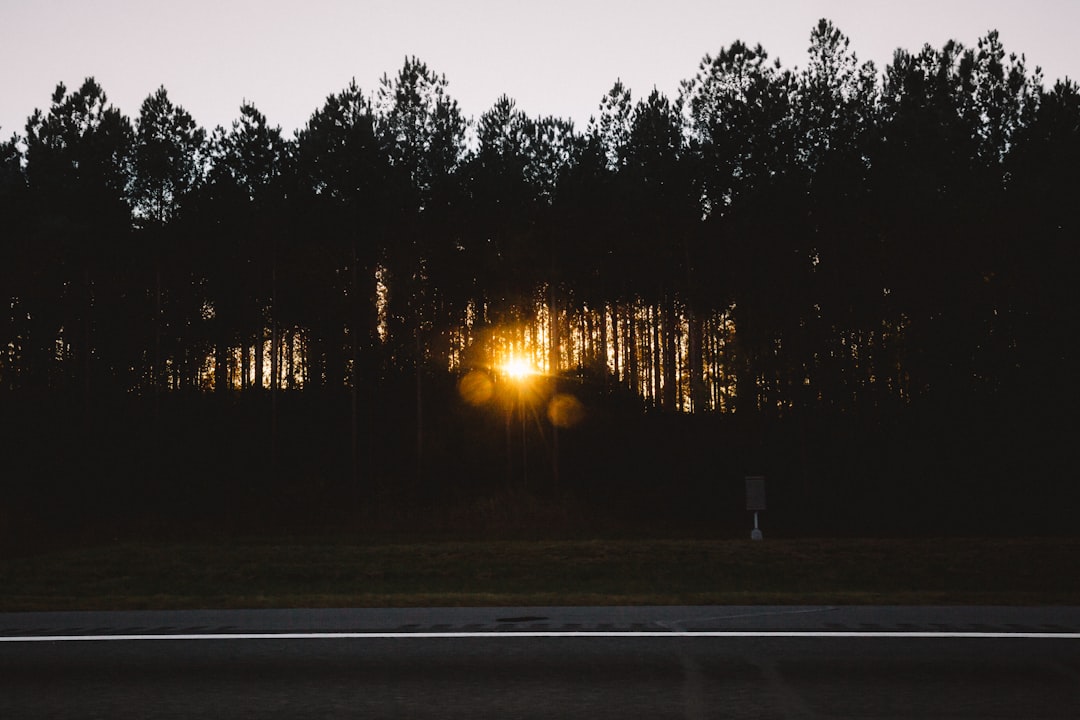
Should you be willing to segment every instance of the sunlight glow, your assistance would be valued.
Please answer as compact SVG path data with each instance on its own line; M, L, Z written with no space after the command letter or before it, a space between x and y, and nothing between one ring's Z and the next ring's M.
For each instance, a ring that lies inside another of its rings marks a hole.
M506 362L501 365L501 370L509 377L517 381L521 381L534 374L536 370L527 359L515 356L511 356Z
M447 367L454 373L470 367L487 368L492 382L502 380L521 385L534 384L530 376L557 378L564 375L582 378L607 377L635 392L649 404L683 412L734 411L736 376L730 370L732 341L735 335L734 306L701 315L681 304L653 305L639 299L593 306L583 303L578 307L565 304L557 309L547 289L535 296L531 314L493 310L486 304L469 305L461 316L460 326L448 334Z

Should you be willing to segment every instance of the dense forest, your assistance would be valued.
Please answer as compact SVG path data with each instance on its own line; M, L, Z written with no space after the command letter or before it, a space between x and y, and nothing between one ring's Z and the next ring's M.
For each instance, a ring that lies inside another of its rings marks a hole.
M352 84L327 99L291 139L246 101L231 126L207 132L162 87L148 96L133 120L112 105L93 78L74 91L58 84L48 105L0 147L0 373L7 527L66 523L91 506L123 525L136 511L186 522L236 517L400 519L416 506L432 510L423 522L453 524L448 507L462 507L465 520L515 512L498 504L524 504L553 523L605 516L626 523L743 522L738 484L745 473L772 477L774 508L790 529L930 532L997 527L1063 531L1023 512L1062 518L1079 496L1068 473L1077 389L1080 235L1080 88L1068 79L1049 85L991 31L972 48L956 42L897 53L884 71L858 61L843 33L823 19L812 31L805 65L790 71L741 41L708 56L672 99L656 91L637 99L617 80L583 130L560 118L528 116L506 95L475 120L464 116L445 78L414 57L370 93ZM532 370L524 380L505 372L511 358Z

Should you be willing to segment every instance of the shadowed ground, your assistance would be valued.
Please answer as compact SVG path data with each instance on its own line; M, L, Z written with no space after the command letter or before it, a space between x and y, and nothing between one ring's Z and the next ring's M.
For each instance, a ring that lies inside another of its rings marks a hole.
M0 610L25 610L532 605L727 604L927 604L1050 605L1080 604L1080 541L1073 539L818 540L592 540L369 542L249 540L209 544L123 542L0 559Z

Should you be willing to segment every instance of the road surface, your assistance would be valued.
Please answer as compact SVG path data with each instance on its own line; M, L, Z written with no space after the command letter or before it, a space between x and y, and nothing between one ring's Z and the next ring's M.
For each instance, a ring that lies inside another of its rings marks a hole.
M0 718L293 718L297 717L484 718L1073 718L1080 716L1080 608L637 607L629 608L459 608L453 609L220 611L0 614Z

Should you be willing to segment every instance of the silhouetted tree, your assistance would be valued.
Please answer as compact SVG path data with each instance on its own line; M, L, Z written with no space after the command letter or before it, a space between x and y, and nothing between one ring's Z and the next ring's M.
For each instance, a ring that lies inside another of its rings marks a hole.
M738 380L738 409L747 413L776 408L778 341L782 344L783 321L792 317L791 305L799 301L789 296L800 286L809 259L792 248L790 221L798 208L776 204L794 196L787 192L795 157L795 132L791 110L794 81L789 71L781 71L779 61L769 64L765 50L737 41L714 57L704 57L696 77L683 83L682 96L691 138L702 155L702 211L706 224L702 248L703 262L715 271L719 282L713 283L712 308L734 307L737 330L737 355L732 358Z
M553 207L560 184L572 162L574 135L571 123L550 117L531 119L517 108L515 102L504 95L477 122L477 148L469 157L466 169L470 197L469 230L462 280L476 284L475 298L481 307L487 307L487 321L513 320L517 312L531 317L535 296L543 287L559 284L553 222Z
M1080 263L1080 222L1074 209L1080 186L1080 86L1067 79L1040 93L1034 116L1017 130L1007 161L1008 210L1002 230L1008 241L1000 277L1008 291L1012 322L1006 335L1013 345L1006 354L1011 383L1024 408L1037 408L1038 419L1063 427L1072 422L1068 417L1080 389L1074 369L1077 362L1076 345L1067 338L1080 309L1080 290L1076 278Z
M396 218L390 217L397 236L388 240L389 295L387 323L392 357L413 359L416 380L417 476L423 476L423 375L435 336L447 315L444 298L437 297L440 285L447 286L450 303L459 298L453 290L455 260L459 259L460 236L454 202L460 190L456 175L464 152L465 120L455 100L448 95L446 76L437 75L415 57L409 58L393 80L384 75L375 98L378 138L389 160L391 185L399 202ZM416 348L410 353L402 341L410 339Z
M19 136L13 135L9 140L0 142L0 225L3 229L0 236L0 301L5 306L0 312L0 388L14 390L24 385L26 342L26 309L29 298L24 269L27 265L29 223L27 187Z
M297 139L297 162L303 194L303 224L307 240L297 247L296 265L305 272L304 292L297 298L313 338L311 357L321 370L330 391L339 391L346 377L343 351L348 344L349 365L348 382L351 392L351 452L354 484L360 482L362 436L371 438L372 429L362 418L369 419L378 369L379 327L376 273L385 259L385 206L391 201L387 191L388 165L376 135L375 117L370 104L354 81L338 94L329 96L323 107L313 114ZM361 414L361 397L369 414ZM342 333L347 328L347 342Z
M372 108L354 81L339 94L328 97L323 107L314 113L298 137L298 162L302 185L311 197L305 224L319 229L302 247L308 258L311 274L306 309L316 323L318 347L327 354L327 384L333 388L340 387L345 376L340 356L346 340L340 335L345 326L356 343L353 367L358 373L361 366L375 370L374 356L379 342L375 274L380 263L384 261L383 222L384 205L390 200L386 191L387 165L375 134L375 119Z
M535 240L538 193L528 177L528 168L533 159L535 123L516 107L516 103L504 94L477 122L477 149L469 158L467 170L470 194L470 240L466 247L479 301L488 308L492 319L510 319L504 313L519 309L526 310L546 264L538 253L544 251Z
M904 335L908 348L903 362L911 374L914 394L936 393L942 399L948 394L964 396L987 388L980 353L1002 309L996 308L994 279L1002 268L993 224L986 221L997 216L996 208L1004 206L1005 179L1000 168L1003 156L1033 91L1021 61L1009 69L1003 68L996 34L990 34L977 53L951 41L939 51L927 46L916 56L899 50L886 71L882 102L882 139L874 154L874 185L888 271L885 286L899 312L910 320ZM1016 94L1007 101L1000 90L1007 76Z
M631 117L618 184L628 200L629 232L623 247L626 259L624 268L636 295L656 304L659 312L656 351L663 350L662 371L654 372L654 395L666 409L676 410L677 392L677 334L682 331L677 319L686 304L691 301L691 255L700 215L699 194L700 186L692 175L697 166L683 136L681 108L654 90L646 100L638 102ZM695 346L690 353L691 375L700 378L700 346Z
M206 134L183 107L174 105L163 86L142 102L135 134L134 172L132 190L135 213L141 220L163 226L174 220L180 212L184 199L196 188L203 176Z
M821 20L811 33L808 65L798 78L796 107L799 169L809 194L803 251L810 262L807 293L802 310L798 354L794 360L803 375L794 379L803 390L800 404L849 405L857 395L869 394L868 378L880 378L886 385L896 358L887 358L886 337L895 336L897 319L891 316L885 293L884 262L870 206L869 183L872 145L878 123L878 90L873 63L859 63L846 37L828 20Z
M148 379L155 389L163 388L167 382L164 371L165 353L172 356L174 367L184 356L180 329L199 321L200 306L191 290L191 276L176 271L189 266L178 234L179 216L184 204L202 180L205 170L206 134L183 108L173 104L163 86L144 100L136 126L133 160L132 199L143 246L148 246L145 252L152 262L153 284L153 345L149 361ZM169 334L167 349L162 347L163 337ZM165 307L166 296L172 301Z
M230 348L239 346L242 350L240 381L242 387L248 385L249 347L255 346L254 385L261 388L264 384L262 355L266 340L270 341L270 387L275 390L281 383L279 337L275 296L278 279L278 256L284 227L278 222L285 198L284 180L290 149L279 128L269 126L265 117L254 105L245 102L240 109L240 116L228 132L219 127L214 131L210 147L211 165L208 182L210 228L207 238L213 244L207 256L207 282L213 302L216 356L215 385L221 392L228 388Z
M124 276L132 257L128 195L132 133L131 122L109 103L103 89L90 77L72 94L62 83L56 87L48 114L36 110L27 123L26 168L35 222L32 256L25 258L28 270L33 267L36 301L28 312L39 320L28 334L34 360L32 374L50 384L61 379L69 389L80 388L88 397L95 377L119 381L133 360L124 327L128 308L117 285Z

